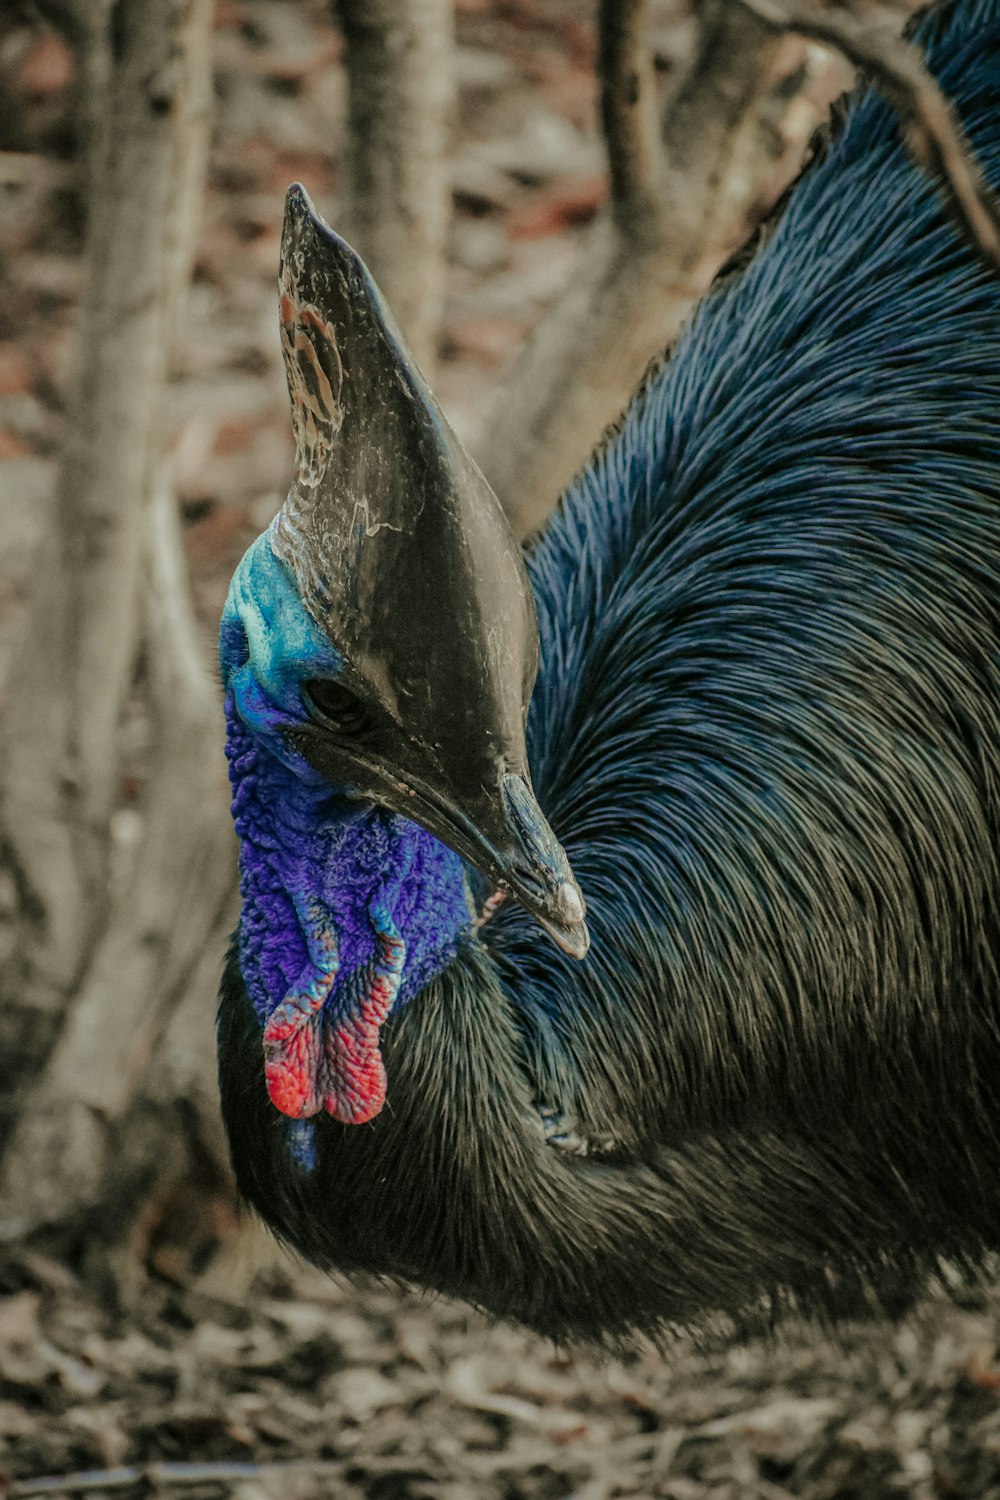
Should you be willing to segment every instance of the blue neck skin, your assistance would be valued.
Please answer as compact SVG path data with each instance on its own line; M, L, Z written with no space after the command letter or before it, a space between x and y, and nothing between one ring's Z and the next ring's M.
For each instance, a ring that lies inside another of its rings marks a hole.
M240 961L244 979L262 1026L268 1089L275 1105L290 1117L290 1148L305 1168L312 1165L316 1148L309 1119L324 1110L344 1121L358 1124L378 1113L385 1096L385 1077L378 1051L378 1028L392 1010L419 992L456 954L459 939L473 924L470 899L461 858L416 824L356 799L325 781L288 742L287 732L307 720L300 692L305 680L338 675L343 661L302 604L289 570L273 555L266 533L251 546L234 574L221 625L220 646L234 821L241 843Z

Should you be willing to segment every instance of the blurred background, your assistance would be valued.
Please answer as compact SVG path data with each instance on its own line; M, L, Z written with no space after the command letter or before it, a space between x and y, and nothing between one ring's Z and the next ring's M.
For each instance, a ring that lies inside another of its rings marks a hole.
M739 10L668 0L595 8L575 0L341 0L6 1L0 20L0 742L0 1494L31 1494L30 1478L101 1470L63 1492L312 1497L575 1499L1000 1495L1000 1388L996 1298L982 1288L918 1309L899 1329L851 1329L836 1346L810 1331L758 1347L699 1352L686 1343L604 1364L401 1291L346 1288L304 1270L241 1218L232 1194L215 1097L212 1028L218 971L235 916L235 851L229 824L213 637L233 565L278 508L291 474L292 440L276 327L276 277L284 189L295 179L366 256L455 425L524 536L535 529L712 277L778 201L851 72L825 51L766 33ZM642 95L638 136L614 111L629 78Z

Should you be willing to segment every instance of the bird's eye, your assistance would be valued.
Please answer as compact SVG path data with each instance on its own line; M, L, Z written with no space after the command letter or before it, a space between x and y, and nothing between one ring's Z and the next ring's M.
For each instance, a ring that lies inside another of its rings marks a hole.
M311 717L324 727L342 735L355 737L365 734L373 727L374 721L370 710L359 696L338 682L328 679L315 679L304 684L302 691L303 700Z

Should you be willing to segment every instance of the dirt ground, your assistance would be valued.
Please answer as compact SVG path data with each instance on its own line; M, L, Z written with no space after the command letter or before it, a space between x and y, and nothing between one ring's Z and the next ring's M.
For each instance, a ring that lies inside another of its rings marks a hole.
M462 1307L393 1291L345 1288L290 1265L272 1269L237 1298L151 1281L138 1310L123 1318L104 1314L62 1266L35 1255L9 1253L0 1264L0 1469L27 1482L0 1479L0 1495L185 1495L191 1500L315 1500L609 1500L615 1496L734 1500L879 1500L883 1497L983 1500L1000 1494L1000 1378L997 1292L968 1291L955 1302L931 1301L900 1328L848 1329L837 1346L808 1332L785 1333L773 1343L700 1354L682 1341L664 1357L652 1350L607 1363L555 1350L535 1337L487 1323ZM28 1479L64 1475L58 1488Z
M12 1243L0 1247L0 1497L52 1494L374 1500L608 1500L612 1497L847 1500L1000 1496L1000 1293L966 1287L928 1301L901 1326L847 1329L835 1344L808 1331L785 1331L771 1344L699 1353L681 1339L665 1356L650 1349L610 1364L565 1352L452 1305L388 1289L344 1288L291 1263L247 1229L196 1278L162 1255L126 1312L114 1312L65 1265ZM219 0L216 40L217 117L203 232L176 356L166 420L207 653L232 565L277 507L291 470L291 439L275 329L274 290L283 189L300 177L334 223L344 94L337 38L322 0ZM595 125L593 8L571 0L459 0L459 106L453 164L455 215L437 390L473 450L501 390L505 369L569 275L606 188ZM10 650L54 473L79 280L80 204L68 121L73 69L66 47L31 5L5 4L0 15L0 233L7 258L0 274L0 449L4 539L0 564L0 679ZM770 197L777 193L838 79L810 52L806 85L787 121ZM665 79L684 63L693 29L682 0L654 4L652 40ZM803 60L793 44L783 65L790 71Z

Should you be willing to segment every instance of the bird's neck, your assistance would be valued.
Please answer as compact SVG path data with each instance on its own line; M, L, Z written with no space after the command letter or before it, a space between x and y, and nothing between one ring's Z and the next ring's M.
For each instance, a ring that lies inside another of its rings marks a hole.
M378 1113L385 1099L386 1081L379 1046L379 1029L392 1011L414 995L451 962L472 919L463 866L458 856L413 822L351 800L344 792L297 774L262 745L227 705L229 759L235 826L241 841L240 967L262 1028L268 1090L275 1107L298 1123L291 1130L292 1146L307 1160L313 1150L307 1120L324 1110L341 1121L358 1124Z

